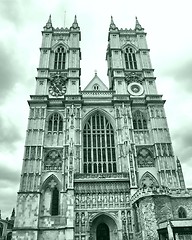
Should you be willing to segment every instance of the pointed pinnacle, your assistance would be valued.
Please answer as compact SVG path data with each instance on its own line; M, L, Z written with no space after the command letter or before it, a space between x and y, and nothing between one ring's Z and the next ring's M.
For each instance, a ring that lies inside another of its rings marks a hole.
M77 23L77 16L75 14L74 23Z
M177 156L177 162L176 160L177 164L177 165L181 165L180 162L179 158Z
M51 13L49 16L48 23L52 23L51 18Z
M77 22L77 16L75 15L74 21L72 25L72 28L75 29L80 29Z
M114 24L113 17L111 15L111 24Z
M109 30L117 30L118 29L115 24L113 20L113 17L111 15L111 20Z
M136 21L135 28L136 29L142 30L141 24L139 22L137 17L135 17Z

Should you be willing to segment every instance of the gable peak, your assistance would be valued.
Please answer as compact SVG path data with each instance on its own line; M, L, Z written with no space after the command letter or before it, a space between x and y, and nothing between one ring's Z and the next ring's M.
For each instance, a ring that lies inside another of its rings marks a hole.
M98 78L97 72L95 69L95 74L93 78L88 84L85 88L84 91L108 91L108 88L107 87L99 77Z

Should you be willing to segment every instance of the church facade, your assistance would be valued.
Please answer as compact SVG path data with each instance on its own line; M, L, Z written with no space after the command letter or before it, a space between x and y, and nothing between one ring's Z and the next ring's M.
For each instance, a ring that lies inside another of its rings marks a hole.
M17 201L16 214L13 232L13 239L44 240L54 239L63 240L165 240L169 239L182 240L192 240L192 193L191 189L186 189L180 162L175 159L164 109L165 102L157 92L154 75L146 39L146 33L136 18L135 29L119 29L111 18L108 35L108 45L106 55L108 66L107 74L109 79L109 89L96 74L83 91L81 88L80 69L81 51L80 47L81 33L76 17L70 28L53 28L50 16L42 33L42 45L40 49L40 60L36 82L36 89L35 93L28 102L30 110L26 135L25 147L21 178Z

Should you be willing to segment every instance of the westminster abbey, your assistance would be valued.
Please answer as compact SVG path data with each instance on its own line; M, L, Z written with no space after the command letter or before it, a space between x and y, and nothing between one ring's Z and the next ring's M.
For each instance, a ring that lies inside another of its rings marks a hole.
M154 73L150 59L150 54L146 39L146 33L136 17L134 29L123 29L116 26L112 18L109 26L106 56L109 87L105 85L96 73L83 91L81 87L81 70L80 66L81 54L80 42L81 38L81 32L76 16L70 28L54 28L50 16L42 32L42 44L40 50L40 61L37 72L35 93L28 102L30 110L29 114L20 184L17 200L16 215L12 239L17 240L163 240L192 240L192 190L186 188L179 159L175 158L164 108L165 101L157 92Z

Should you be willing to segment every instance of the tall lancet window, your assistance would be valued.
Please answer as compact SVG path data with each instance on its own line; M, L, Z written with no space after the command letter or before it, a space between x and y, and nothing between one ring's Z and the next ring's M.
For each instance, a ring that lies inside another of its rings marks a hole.
M59 69L57 70L65 69L66 57L66 53L64 47L61 46L57 48L55 52L54 65L54 69Z
M63 131L63 120L61 116L59 114L55 113L51 115L48 120L48 132L54 133L58 133Z
M134 112L133 115L133 127L135 130L146 129L147 129L147 120L145 116L141 111L138 110Z
M116 162L115 144L114 137L114 131L111 124L109 122L106 117L102 115L99 112L92 116L91 116L85 125L83 132L83 157L84 161L83 166L84 173L104 173L115 172L117 171Z
M56 186L52 191L52 195L51 208L51 214L52 216L60 214L59 213L59 192Z
M128 46L125 50L124 56L125 58L125 68L128 69L137 69L137 64L135 50L133 48L129 47Z

